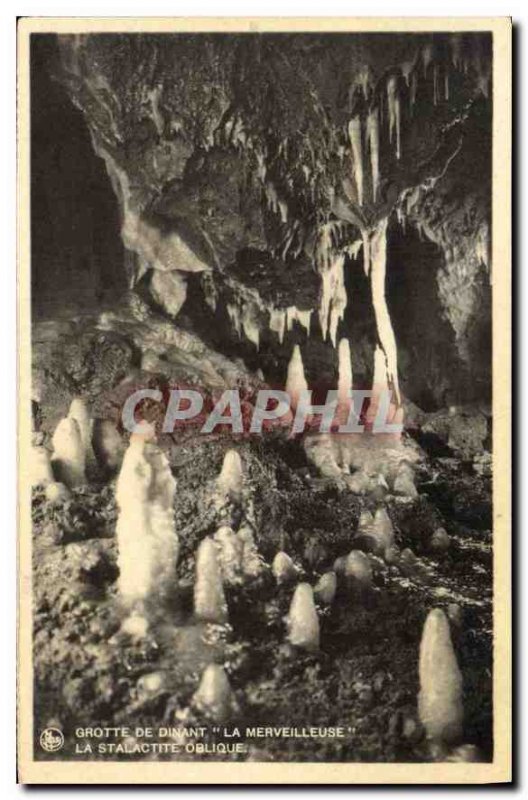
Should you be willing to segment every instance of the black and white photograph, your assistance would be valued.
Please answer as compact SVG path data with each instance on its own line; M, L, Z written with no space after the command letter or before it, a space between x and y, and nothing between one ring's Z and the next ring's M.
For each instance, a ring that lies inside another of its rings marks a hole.
M390 782L397 773L423 783L507 781L510 769L509 621L509 389L506 372L510 356L509 143L511 22L507 17L468 21L343 20L336 25L236 20L194 26L182 19L149 25L147 20L30 20L20 27L20 197L26 208L19 269L22 439L20 560L21 778L34 782L110 782L114 780L136 782L211 783L207 769L220 768L214 782Z

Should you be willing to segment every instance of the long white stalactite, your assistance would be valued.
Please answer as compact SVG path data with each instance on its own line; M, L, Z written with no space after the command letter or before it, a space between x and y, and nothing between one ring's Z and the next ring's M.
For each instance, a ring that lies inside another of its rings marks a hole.
M385 357L387 378L393 389L397 403L401 403L397 366L397 350L396 341L386 299L386 246L387 218L379 222L368 235L369 243L368 253L369 263L368 269L371 282L371 294L379 340ZM365 248L365 258L368 252Z

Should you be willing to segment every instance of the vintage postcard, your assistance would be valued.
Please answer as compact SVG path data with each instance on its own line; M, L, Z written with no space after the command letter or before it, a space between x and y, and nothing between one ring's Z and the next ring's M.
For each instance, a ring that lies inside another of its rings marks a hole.
M236 18L23 18L18 23L19 217L19 780L23 783L299 784L511 782L511 228L511 19L505 18Z

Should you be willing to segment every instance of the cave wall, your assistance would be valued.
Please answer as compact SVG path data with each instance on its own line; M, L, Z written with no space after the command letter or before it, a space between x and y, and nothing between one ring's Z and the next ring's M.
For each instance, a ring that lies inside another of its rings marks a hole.
M120 237L120 221L118 204L103 162L94 151L83 114L72 104L63 86L57 79L59 67L59 52L56 37L51 35L31 34L31 220L32 310L36 318L51 317L88 310L95 310L115 301L126 290L125 250Z
M387 300L394 321L404 395L428 408L490 396L489 227L491 103L489 97L491 59L489 35L408 35L119 35L83 36L35 37L32 94L34 106L34 294L39 304L80 302L89 306L120 299L131 285L154 310L262 371L269 382L282 383L293 344L300 343L309 379L323 384L336 382L337 358L328 320L335 308L337 337L350 338L356 386L370 385L377 336L362 249L364 231L388 216ZM337 265L343 258L342 280L326 281ZM320 312L325 301L330 311L325 322Z

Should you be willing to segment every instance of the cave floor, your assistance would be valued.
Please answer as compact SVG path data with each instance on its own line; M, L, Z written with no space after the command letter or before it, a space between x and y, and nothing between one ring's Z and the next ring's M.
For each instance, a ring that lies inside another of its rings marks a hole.
M453 458L427 457L417 471L418 500L386 496L383 501L394 525L397 547L414 551L391 566L370 553L374 587L359 597L340 587L331 608L320 608L321 647L314 655L296 651L287 643L285 620L294 587L278 586L268 568L256 579L228 588L229 625L205 625L192 618L192 595L195 548L221 524L252 525L261 557L269 566L276 552L283 549L294 559L300 579L312 583L350 549L361 509L374 504L314 475L298 443L276 437L238 444L246 475L242 504L222 510L222 520L210 497L226 449L234 444L222 437L174 444L169 454L177 484L175 513L181 551L174 594L151 612L152 623L147 637L136 641L119 631L124 616L117 597L114 482L96 483L77 489L66 503L50 508L39 491L34 494L34 660L37 702L34 732L53 724L60 726L71 744L76 726L113 725L144 726L208 724L190 701L207 663L224 664L239 704L239 716L228 721L231 726L346 726L344 739L282 738L247 741L245 754L203 757L211 759L363 761L426 761L436 757L426 745L416 713L419 643L426 612L433 607L444 607L451 621L453 639L464 681L464 742L478 746L483 761L492 757L492 602L491 479L474 473L468 464ZM440 523L452 538L446 552L433 553L430 538ZM153 673L161 677L155 694L144 693L142 678ZM67 745L60 757L97 759L97 755L82 756ZM36 747L36 758L49 758Z

